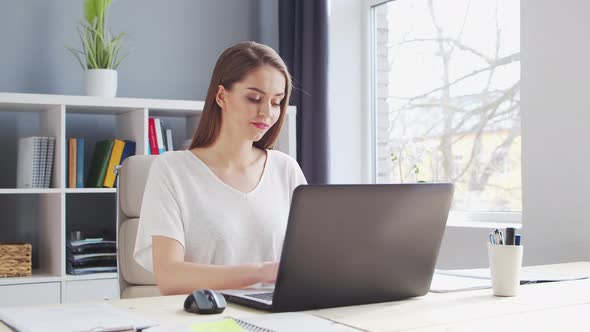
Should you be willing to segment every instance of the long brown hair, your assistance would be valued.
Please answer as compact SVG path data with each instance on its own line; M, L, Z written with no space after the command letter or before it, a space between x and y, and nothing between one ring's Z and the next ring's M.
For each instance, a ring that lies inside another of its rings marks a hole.
M292 86L291 77L283 60L273 49L265 45L254 42L241 42L227 49L221 54L214 68L199 125L188 148L206 147L212 145L219 135L221 127L221 109L216 100L218 86L222 85L226 90L231 90L233 84L241 80L250 72L263 65L269 65L280 71L285 77L285 95L280 104L280 115L277 121L260 140L252 144L261 149L267 149L272 147L279 135L284 119L290 97Z

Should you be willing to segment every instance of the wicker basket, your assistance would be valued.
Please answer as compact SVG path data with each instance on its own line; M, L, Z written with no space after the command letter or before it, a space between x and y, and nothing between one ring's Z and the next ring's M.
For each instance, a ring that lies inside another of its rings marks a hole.
M0 277L8 277L31 276L31 254L32 248L31 244L23 243L0 243Z

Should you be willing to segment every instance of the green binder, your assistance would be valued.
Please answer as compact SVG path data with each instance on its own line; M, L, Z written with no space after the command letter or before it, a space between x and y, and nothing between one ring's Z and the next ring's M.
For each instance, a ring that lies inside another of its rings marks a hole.
M114 140L103 140L96 143L95 147L89 175L87 180L86 187L91 188L102 188L111 154L112 149L114 145Z

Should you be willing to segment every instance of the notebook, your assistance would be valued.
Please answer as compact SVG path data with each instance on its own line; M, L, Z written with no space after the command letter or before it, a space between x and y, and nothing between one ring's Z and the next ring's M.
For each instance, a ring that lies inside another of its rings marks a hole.
M137 330L146 328L157 325L156 322L133 314L124 310L118 309L108 304L89 304L85 305L58 306L48 307L10 307L0 308L0 320L10 327L14 330L22 332L56 332L79 331L118 331ZM35 320L30 318L35 316Z
M224 317L226 318L186 325L161 325L147 330L147 332L181 332L185 331L196 332L238 332L242 331L253 332L290 332L311 331L334 332L355 332L360 330L336 322L307 313L297 312L291 312L287 313L282 313L261 315L244 318Z

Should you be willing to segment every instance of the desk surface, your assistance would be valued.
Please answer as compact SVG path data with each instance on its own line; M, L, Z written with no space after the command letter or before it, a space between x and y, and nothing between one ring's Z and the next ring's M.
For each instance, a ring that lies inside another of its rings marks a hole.
M590 331L590 278L584 280L527 285L520 287L520 294L516 297L493 297L490 289L439 294L430 293L423 297L393 302L310 311L314 314L364 330L373 331L410 331L414 332L455 331L567 331ZM219 319L224 316L248 317L267 313L232 304L220 315L201 316L184 312L182 306L185 296L181 295L109 301L114 307L122 308L150 318L164 324L188 324L200 321ZM590 274L590 262L578 262L534 267L539 271L548 272L553 271ZM0 332L9 331L5 326L0 324Z

